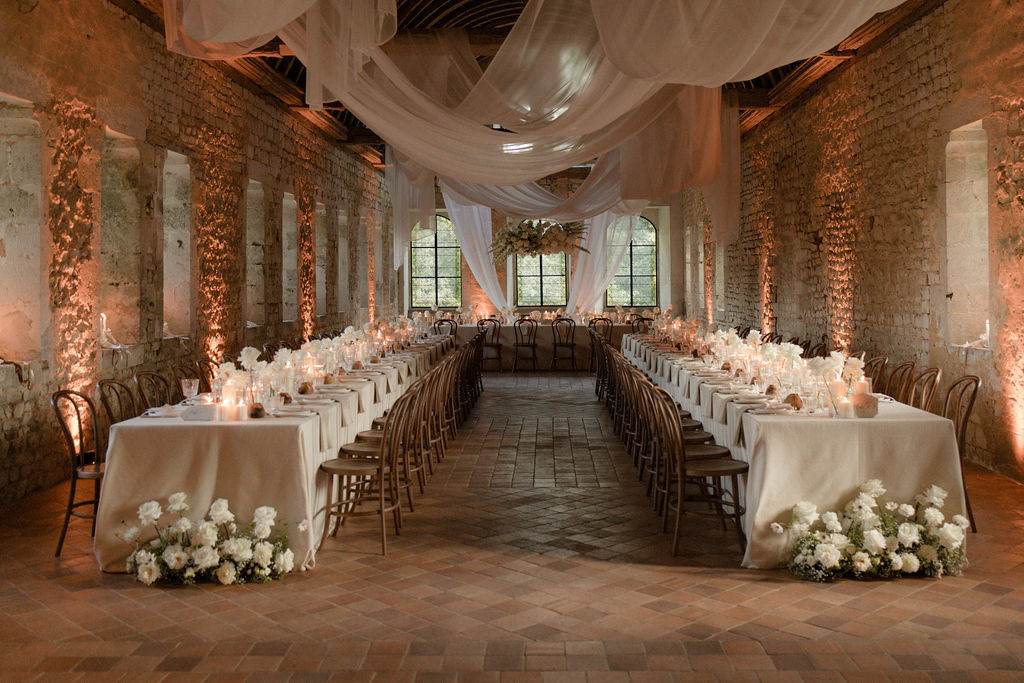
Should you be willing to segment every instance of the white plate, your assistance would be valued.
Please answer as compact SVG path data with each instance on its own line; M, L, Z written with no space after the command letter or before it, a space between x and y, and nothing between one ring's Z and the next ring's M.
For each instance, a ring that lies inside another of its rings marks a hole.
M284 418L309 417L315 416L317 413L314 411L298 410L300 411L292 410L283 410L283 409L271 414L275 417Z

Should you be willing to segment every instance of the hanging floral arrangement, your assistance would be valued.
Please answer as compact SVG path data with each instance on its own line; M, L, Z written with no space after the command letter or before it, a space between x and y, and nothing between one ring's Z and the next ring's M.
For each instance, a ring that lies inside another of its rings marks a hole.
M537 220L527 219L512 227L506 227L494 236L490 249L496 262L512 256L534 256L581 250L588 251L581 246L584 230L583 223L571 223L563 225L543 219Z

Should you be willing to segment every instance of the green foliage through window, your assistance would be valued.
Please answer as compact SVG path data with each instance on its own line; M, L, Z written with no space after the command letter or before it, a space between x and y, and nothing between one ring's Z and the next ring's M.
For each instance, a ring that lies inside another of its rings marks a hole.
M523 307L547 306L554 307L565 307L567 300L567 262L565 253L539 255L535 257L516 256L516 305Z
M641 307L647 306L654 307L658 305L657 277L657 232L655 227L647 218L640 217L633 234L629 249L606 292L606 306Z
M462 305L461 272L461 252L451 220L438 215L436 221L437 229L435 233L413 241L411 247L410 271L412 308L449 307L458 307Z

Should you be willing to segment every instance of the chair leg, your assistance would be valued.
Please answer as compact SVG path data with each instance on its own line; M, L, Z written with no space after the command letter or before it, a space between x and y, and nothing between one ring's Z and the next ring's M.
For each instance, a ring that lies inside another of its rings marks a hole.
M734 474L731 477L733 497L733 515L736 525L741 549L745 554L746 542L745 535L743 531L740 513L739 494L739 485L738 476Z
M323 546L326 541L330 531L331 521L333 514L333 499L334 475L328 475L327 497L324 512L324 528L318 548Z
M77 477L73 474L70 485L68 502L64 519L55 555L55 557L59 557L61 553L66 534L68 528L76 491Z

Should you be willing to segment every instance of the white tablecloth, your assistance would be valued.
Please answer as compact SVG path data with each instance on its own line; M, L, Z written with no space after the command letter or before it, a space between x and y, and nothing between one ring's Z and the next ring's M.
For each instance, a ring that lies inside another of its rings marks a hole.
M317 401L300 406L317 413L310 417L269 417L239 422L184 421L179 417L139 417L112 426L98 512L94 550L103 571L123 572L131 547L114 535L127 525L138 525L136 510L141 503L155 499L165 506L168 495L183 490L189 497L191 519L202 518L215 498L226 498L241 527L248 524L256 507L269 504L278 510L278 523L286 523L289 542L299 566L307 569L314 565L316 544L322 532L327 479L318 469L323 461L336 457L340 446L355 440L356 432L370 428L372 421L453 346L449 339L431 339L406 353L385 359L382 364L368 364L365 377L338 385L354 391L308 397L297 397L297 401ZM305 532L298 531L298 524L305 519L311 523ZM323 396L337 399L327 404ZM142 531L152 537L153 529Z
M549 370L551 366L554 339L551 321L539 321L535 341L537 345L537 370ZM515 345L515 333L513 325L502 325L498 335L501 346L501 370L513 370L516 351ZM576 358L575 362L577 370L585 370L590 362L591 346L587 325L577 324L574 335ZM631 329L630 325L622 324L613 325L610 344L614 347L618 346L623 336ZM458 327L457 338L460 344L466 342L479 331L475 325L464 325ZM526 351L520 351L519 370L531 370L533 366L532 361L526 358ZM561 351L557 370L565 370L571 367L566 351ZM488 361L484 367L488 370L496 369L493 361ZM486 351L486 358L490 359L493 353Z
M751 465L742 495L747 512L743 520L748 540L743 567L770 568L786 562L785 538L770 531L771 522L789 523L792 506L803 499L817 505L820 512L838 509L853 497L859 485L869 479L880 478L888 489L885 499L906 502L934 483L950 492L943 510L947 517L965 513L964 491L953 423L945 418L883 398L877 417L869 419L842 419L794 414L766 415L753 414L732 388L711 386L719 379L705 374L706 368L683 353L658 347L647 338L625 335L621 349L628 360L646 372L714 435L717 444L729 447L733 456Z

